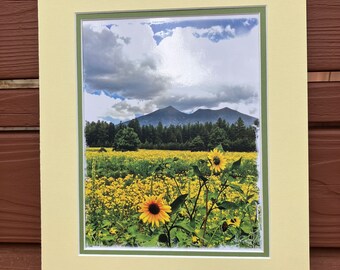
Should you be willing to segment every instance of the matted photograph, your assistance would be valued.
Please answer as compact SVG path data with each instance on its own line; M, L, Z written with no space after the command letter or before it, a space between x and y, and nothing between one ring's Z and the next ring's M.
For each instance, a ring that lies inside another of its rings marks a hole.
M78 40L79 137L80 243L82 252L96 254L201 256L269 256L267 149L265 7L248 8L239 8L153 11L94 14L77 14Z

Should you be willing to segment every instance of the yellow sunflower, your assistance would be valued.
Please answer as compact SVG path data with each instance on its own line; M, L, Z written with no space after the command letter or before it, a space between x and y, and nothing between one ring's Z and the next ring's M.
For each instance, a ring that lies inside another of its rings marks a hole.
M152 226L156 225L158 228L161 221L164 225L165 223L170 221L170 217L167 213L171 213L171 207L163 202L162 196L157 196L151 196L149 197L145 196L145 201L139 205L141 209L138 211L142 213L139 218L145 223L147 222L152 224Z
M230 225L237 227L239 227L241 222L241 219L237 217L233 217L235 218L229 219L227 220L227 224Z
M209 161L208 166L209 166L211 171L220 172L224 169L225 169L227 162L226 164L226 159L222 153L216 149L215 149L209 153L208 157Z

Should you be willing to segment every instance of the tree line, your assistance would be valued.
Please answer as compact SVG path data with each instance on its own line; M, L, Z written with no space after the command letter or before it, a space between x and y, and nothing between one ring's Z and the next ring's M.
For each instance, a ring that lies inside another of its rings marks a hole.
M253 126L245 126L244 122L240 117L235 123L231 124L220 118L217 122L196 123L192 124L163 126L161 122L157 126L147 125L140 126L138 119L131 120L127 125L122 123L116 125L104 121L90 122L86 122L85 129L85 139L88 147L112 147L118 150L136 150L137 148L148 149L180 150L203 151L211 150L219 144L227 151L232 151L245 152L256 151L256 128ZM258 120L256 120L253 125L258 126Z

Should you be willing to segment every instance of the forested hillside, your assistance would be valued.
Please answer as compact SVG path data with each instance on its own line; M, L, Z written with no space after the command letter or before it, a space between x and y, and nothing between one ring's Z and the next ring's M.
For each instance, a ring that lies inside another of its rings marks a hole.
M259 121L255 121L253 126L246 126L240 117L235 123L231 125L224 120L220 119L215 123L210 122L181 125L176 125L164 126L159 122L157 126L149 125L143 125L142 127L137 119L131 121L126 125L122 123L117 125L103 121L93 122L86 122L85 131L85 136L87 147L113 147L115 144L116 136L119 130L128 127L132 128L134 132L138 135L139 141L139 148L148 149L188 150L197 151L203 151L212 149L218 145L221 144L226 151L234 151L247 152L256 151L256 129Z

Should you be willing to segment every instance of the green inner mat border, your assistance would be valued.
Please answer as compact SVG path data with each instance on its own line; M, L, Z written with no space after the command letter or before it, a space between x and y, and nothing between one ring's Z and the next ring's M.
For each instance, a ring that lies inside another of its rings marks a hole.
M131 11L123 11L108 13L80 13L76 14L76 30L77 52L77 77L78 99L78 140L79 162L79 248L80 254L107 255L143 255L152 256L156 255L167 256L180 256L221 257L269 257L269 216L268 193L268 180L267 117L267 67L266 44L266 6L254 6L252 7L205 8L165 10ZM82 21L91 20L125 19L142 18L196 16L221 15L246 15L248 14L259 14L260 18L261 78L261 117L262 177L262 207L263 211L262 230L262 250L256 251L242 251L242 248L238 251L197 250L164 250L155 248L151 250L144 248L140 250L136 248L128 249L108 249L99 247L97 248L85 248L85 229L84 190L84 184L83 180L84 174L83 124L82 69L82 48L81 29Z

